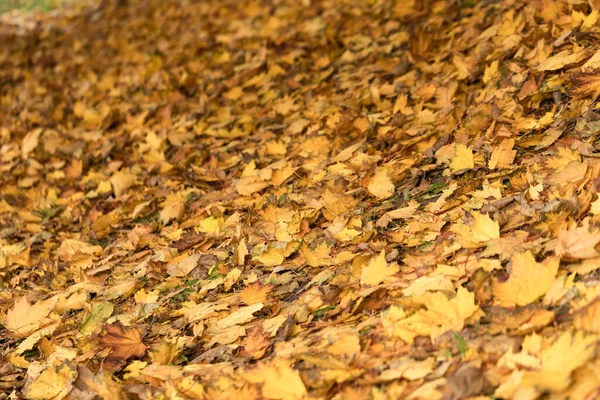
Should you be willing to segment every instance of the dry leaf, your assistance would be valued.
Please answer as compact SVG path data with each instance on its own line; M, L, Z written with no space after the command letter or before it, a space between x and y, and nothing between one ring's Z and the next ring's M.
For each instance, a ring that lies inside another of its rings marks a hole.
M557 273L559 265L559 259L555 258L549 259L542 263L537 262L530 251L513 255L511 259L511 272L510 276L506 282L493 281L493 291L494 295L502 304L513 305L526 305L545 295L552 284Z
M15 302L13 306L6 314L2 321L5 328L13 335L17 337L26 337L46 324L52 321L52 319L47 318L55 306L56 300L48 300L32 304L30 304L26 297L21 297Z
M361 284L374 286L379 284L389 277L395 275L399 271L399 267L395 264L388 265L388 264L385 258L385 253L383 250L376 256L372 257L368 264L363 267L360 279Z
M239 295L241 300L248 306L259 303L265 303L268 297L268 294L273 290L274 286L270 284L263 285L258 282L253 282L248 285L241 291Z
M395 192L395 187L391 179L387 168L379 168L371 179L367 187L368 191L374 196L378 198L386 198L391 196Z
M97 340L100 345L111 350L110 355L111 357L125 360L134 357L141 357L145 354L146 348L142 340L140 331L136 328L127 328L118 322L111 324L104 325L104 333L99 336Z

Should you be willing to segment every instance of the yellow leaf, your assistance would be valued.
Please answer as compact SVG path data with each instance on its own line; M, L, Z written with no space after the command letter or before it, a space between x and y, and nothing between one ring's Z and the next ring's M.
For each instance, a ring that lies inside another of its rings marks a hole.
M402 114L406 115L410 115L414 114L412 108L408 106L408 95L406 94L399 94L394 105L393 109L393 113L395 114L399 112Z
M590 212L595 215L596 215L600 214L600 193L596 193L597 198L598 197L595 201L590 204Z
M258 255L254 256L253 259L267 266L276 266L282 264L285 258L283 252L284 254L284 249L280 249L272 247Z
M54 253L65 260L72 260L75 256L82 255L101 255L103 250L101 246L97 245L92 245L84 241L79 240L75 239L67 239L63 240L59 249Z
M307 394L306 388L298 372L289 366L290 361L279 358L271 362L259 364L256 368L246 372L242 375L248 382L256 384L262 382L262 395L267 399L290 400L302 400Z
M197 266L199 261L201 257L201 254L194 254L189 256L185 255L180 256L173 259L168 263L167 268L167 274L178 277L185 276L193 270Z
M415 337L422 335L429 336L433 340L449 330L462 330L467 319L477 316L481 311L475 303L474 294L460 286L457 291L456 297L449 299L445 294L438 292L427 292L420 296L416 296L412 298L415 303L424 305L426 309L419 310L408 317L400 307L392 307L382 320L383 326L390 335L400 338L411 345Z
M332 354L337 355L352 355L360 352L361 349L359 335L352 333L343 333L338 336L333 340L331 340L332 344L327 347L327 351Z
M568 229L562 229L559 231L555 251L558 256L562 257L566 256L581 259L588 259L597 257L600 253L594 248L600 241L600 230L590 227L590 220L586 217L580 227L572 226Z
M590 72L600 67L600 50L599 50L588 60L586 62L580 69L584 72Z
M362 285L369 285L374 286L379 284L385 280L388 277L392 276L398 272L399 268L397 264L388 265L385 258L385 252L383 249L378 256L372 257L368 264L364 267L363 267L360 279Z
M489 66L487 66L484 72L484 75L482 79L483 83L486 84L493 79L498 75L498 67L499 63L498 60L494 60Z
M77 371L74 366L66 363L55 367L50 367L43 370L36 380L31 381L25 386L24 391L26 398L36 400L59 399L64 398L72 388L71 384L77 376Z
M488 165L489 169L504 168L511 166L513 162L517 152L516 150L512 150L515 143L515 139L504 139L499 146L495 147L490 157Z
M473 215L474 220L472 228L472 234L474 239L479 242L486 242L500 237L499 227L499 223L493 220L486 214L481 214L476 211Z
M177 192L168 194L162 204L162 208L159 215L161 223L166 224L170 221L174 219L178 219L182 216L185 209L185 200L188 194L184 192Z
M198 232L216 234L220 232L222 224L222 219L211 216L202 220L199 224L195 229Z
M558 258L551 259L543 263L537 263L530 250L523 253L513 255L511 262L511 273L509 279L504 282L493 281L492 285L494 296L504 305L526 305L536 300L540 297L546 294L553 282L558 270L559 262Z
M541 371L536 371L526 372L523 378L523 386L534 386L542 390L560 391L565 389L570 385L572 372L584 364L594 356L596 348L596 344L599 338L595 335L586 335L580 331L565 331L551 346L541 351Z
M454 291L454 287L450 279L442 275L438 275L434 276L424 276L420 277L413 281L409 287L403 290L404 296L408 296L421 295L428 291Z
M39 138L42 132L42 128L38 128L26 134L23 140L21 148L21 155L22 159L26 159L31 152L38 146L39 142Z
M304 243L300 249L300 252L306 260L306 262L309 266L316 267L331 265L330 249L326 242L324 241L321 243L312 250Z
M274 286L270 284L265 285L259 284L261 283L257 281L247 285L239 294L241 300L247 305L252 305L258 303L262 303L266 302L269 293L273 290Z
M460 143L455 146L455 152L453 156L450 161L450 168L452 172L460 171L461 170L474 168L474 159L473 155L472 150L465 145Z
M395 190L395 186L391 180L387 168L378 168L375 174L371 179L367 187L369 193L380 199L389 197L393 194Z
M218 311L226 310L229 307L225 304L211 303L204 302L196 305L191 302L191 306L188 302L183 309L177 310L177 314L186 316L190 323L202 320L210 316L216 315Z
M260 180L256 177L246 177L241 179L235 184L237 193L243 196L248 196L252 194L260 191L264 189L269 186L270 182L264 182Z
M136 175L126 171L119 171L114 173L110 179L110 183L112 184L114 194L118 198L122 196L128 189L136 183Z

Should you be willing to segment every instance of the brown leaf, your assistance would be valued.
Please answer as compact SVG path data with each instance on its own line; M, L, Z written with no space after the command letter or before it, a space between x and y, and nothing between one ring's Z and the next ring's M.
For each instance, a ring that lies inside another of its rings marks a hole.
M143 344L140 331L136 328L126 328L119 322L111 324L104 325L104 333L99 336L97 340L99 344L111 349L111 357L125 360L134 357L142 357L145 353L147 347Z

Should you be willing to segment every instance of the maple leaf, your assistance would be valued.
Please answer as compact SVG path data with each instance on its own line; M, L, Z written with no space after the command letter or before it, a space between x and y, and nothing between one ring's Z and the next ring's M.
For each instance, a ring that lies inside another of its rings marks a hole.
M247 332L247 335L243 343L244 347L243 349L243 353L256 360L263 356L272 342L268 339L269 335L267 332L264 332L260 325L256 325L256 326Z
M389 197L393 194L395 190L395 186L391 180L389 173L387 168L378 168L375 174L371 179L367 187L368 191L373 195L378 198L385 198Z
M28 381L24 389L27 399L41 400L60 399L65 398L72 388L72 384L77 376L77 371L74 366L69 363L65 363L55 366L51 366L43 370L35 380Z
M114 358L126 360L132 357L141 357L145 354L146 348L142 340L140 331L136 328L126 328L119 322L104 325L104 333L97 338L98 343L103 346L110 348L111 352L110 355Z
M183 255L175 258L170 261L167 266L167 272L170 276L174 276L178 277L185 276L191 272L197 265L202 256L201 254L194 254L190 255Z
M56 252L57 255L68 260L80 254L85 255L97 255L101 254L103 250L101 246L97 245L92 245L84 241L79 240L75 239L65 239L61 244L60 248Z
M481 242L487 242L491 240L498 239L500 236L499 226L498 222L494 221L486 214L477 213L473 213L474 223L473 221L472 231L473 237L476 241Z
M462 330L467 319L479 316L480 309L474 302L474 294L459 286L455 297L451 299L439 292L427 292L420 296L416 296L412 299L419 304L423 304L426 308L407 317L402 308L395 306L391 307L382 321L384 327L389 334L400 338L408 343L413 343L415 338L420 335L430 336L432 340L450 330Z
M301 245L300 252L304 257L308 265L313 267L317 267L331 265L331 259L330 254L331 250L325 241L322 242L312 250L305 244Z
M360 343L360 339L358 335L354 333L343 333L338 335L327 348L328 352L335 355L353 355L359 353L361 349Z
M239 294L240 298L245 304L249 306L253 304L260 303L265 303L267 299L269 293L273 290L274 286L270 284L265 285L259 284L261 283L257 281L247 285Z
M600 230L590 227L590 220L586 217L580 227L572 226L567 229L561 229L558 234L555 252L560 257L570 257L580 259L596 258L600 253L594 248L600 241Z
M588 55L588 51L586 49L582 49L582 50L571 53L569 50L565 50L553 56L549 57L538 65L536 69L539 71L546 71L557 70L569 65L574 64L584 59Z
M559 258L550 259L543 263L537 263L530 250L524 253L514 254L511 260L511 273L509 279L505 282L494 281L492 286L494 295L501 303L523 305L529 304L545 294L551 286L559 267Z
M119 171L114 173L110 179L113 189L115 195L118 199L124 194L125 194L128 189L136 183L137 178L135 174L130 173L126 171Z
M185 208L185 201L187 197L188 193L187 191L181 191L177 192L168 194L162 204L162 208L159 215L161 223L166 224L173 219L177 220L183 215Z
M360 280L361 284L374 286L379 284L389 277L394 275L400 270L397 264L388 265L388 264L385 258L385 251L383 250L376 256L371 258L369 262L362 270Z
M472 150L463 144L457 144L455 147L455 152L453 156L450 161L450 167L451 171L455 172L474 168L474 159Z
M575 98L592 97L590 98L596 99L600 94L600 75L593 73L589 73L587 74L583 74L573 77L574 87L570 93Z
M25 337L37 330L48 321L47 318L55 306L57 299L50 299L31 305L26 297L22 297L15 301L13 306L6 314L2 321L5 328L14 335L18 337Z
M255 318L253 313L259 311L264 307L263 303L256 303L245 307L241 307L236 311L232 313L228 316L220 320L215 324L214 329L217 330L225 329L234 325L237 325L245 323Z
M23 139L21 150L21 155L22 159L26 159L31 152L38 146L40 136L43 130L42 128L38 128L28 133L27 133Z
M567 388L571 381L571 375L574 370L583 365L594 356L597 346L598 336L592 335L586 335L580 331L567 330L558 337L554 343L542 351L540 356L541 360L541 369L537 371L526 372L523 378L523 382L525 386L535 386L541 389L557 391L563 390Z
M284 249L271 247L261 253L256 255L253 255L253 259L261 263L266 266L275 266L279 265L283 262L285 258L284 253Z
M270 363L258 365L255 369L247 371L243 374L243 378L252 383L262 383L262 395L268 399L297 400L303 399L307 393L306 388L298 372L289 366L290 362L281 358L277 358Z

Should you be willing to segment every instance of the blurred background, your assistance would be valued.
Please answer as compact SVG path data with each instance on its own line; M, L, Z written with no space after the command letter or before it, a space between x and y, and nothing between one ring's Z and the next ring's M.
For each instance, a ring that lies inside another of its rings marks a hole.
M14 10L21 10L32 11L34 10L49 11L59 6L69 0L0 0L0 13L5 13Z

